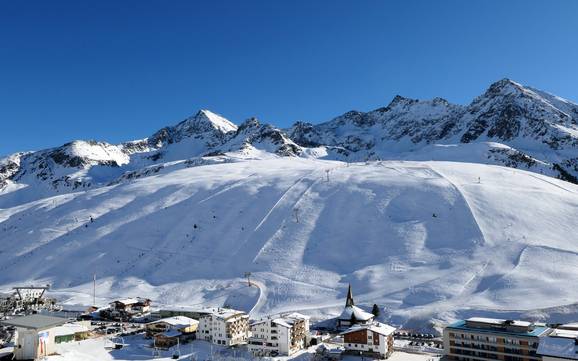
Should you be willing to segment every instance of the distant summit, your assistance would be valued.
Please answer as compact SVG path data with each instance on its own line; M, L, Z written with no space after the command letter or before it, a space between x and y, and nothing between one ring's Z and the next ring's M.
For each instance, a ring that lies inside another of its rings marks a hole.
M238 126L222 116L209 110L203 109L173 126L164 127L145 139L126 142L118 145L95 141L75 141L59 147L34 152L18 153L0 160L0 190L10 185L20 193L27 193L21 197L13 194L7 198L30 200L45 195L110 184L136 175L149 176L153 168L165 167L169 164L197 164L216 161L206 157L224 157L228 159L265 159L273 157L298 157L355 162L385 159L455 161L493 164L528 170L578 183L578 105L557 96L525 86L506 78L490 85L486 91L466 106L452 104L439 96L430 100L410 99L397 94L387 106L367 112L352 110L321 124L298 122L288 129L280 129L251 117ZM5 197L0 192L0 204Z

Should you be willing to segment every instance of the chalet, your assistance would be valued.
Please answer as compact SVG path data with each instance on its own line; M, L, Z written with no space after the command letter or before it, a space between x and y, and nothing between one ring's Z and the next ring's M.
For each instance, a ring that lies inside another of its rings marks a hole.
M249 334L249 316L241 311L223 308L215 308L205 310L199 319L199 323L197 335L197 339L205 340L219 345L230 346L242 344L246 344Z
M370 324L358 324L343 332L342 333L344 340L344 345L346 353L370 356L371 357L387 358L393 353L393 335L395 328L385 324L377 322Z
M109 304L109 308L105 309L101 311L101 315L103 318L107 318L115 320L127 320L132 317L141 315L150 312L150 308L151 300L143 298L130 298L113 301Z
M339 317L338 316L337 325L338 329L345 329L358 324L365 325L369 325L373 323L374 319L374 315L361 309L361 308L355 306L352 294L351 285L349 285L347 297L346 302L344 309Z
M199 323L199 321L183 316L176 316L162 319L149 323L145 326L147 337L153 337L155 341L155 346L160 347L170 347L180 342L187 342L196 338L196 333Z
M258 321L254 323L250 326L251 334L248 344L249 351L255 356L289 356L306 347L306 339L309 332L309 317L298 313L293 313L277 318L270 318Z

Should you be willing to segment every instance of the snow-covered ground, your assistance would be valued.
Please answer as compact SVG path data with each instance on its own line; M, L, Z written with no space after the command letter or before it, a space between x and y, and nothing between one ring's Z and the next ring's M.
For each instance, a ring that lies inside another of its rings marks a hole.
M191 360L191 355L196 361L209 360L253 360L245 346L233 348L226 348L214 345L204 341L194 341L188 344L162 351L156 351L149 346L151 342L138 335L125 338L125 347L120 350L110 350L110 341L103 337L88 340L57 345L57 355L47 357L46 361L99 361L114 360L118 361L147 360L153 359L162 361L172 360L173 354L180 354L180 360ZM418 354L402 352L396 352L387 360L398 361L439 361L439 356L427 354ZM294 354L290 357L277 357L268 359L281 361L290 360L307 361L312 360L315 353L316 347L312 347ZM360 361L362 357L350 356L344 356L342 360Z
M375 303L385 307L383 319L394 324L420 327L429 325L429 319L445 321L474 312L506 312L513 316L531 312L541 318L549 316L543 309L576 303L578 290L573 286L578 269L578 244L574 238L578 223L578 186L551 178L515 169L480 164L427 161L390 161L355 163L296 158L270 158L162 170L154 175L103 187L55 196L0 210L0 284L4 290L16 284L51 283L64 303L89 305L92 301L92 276L97 275L97 303L101 305L116 297L149 296L157 305L202 306L228 304L251 312L253 317L294 310L320 317L334 316L341 312L348 283L352 284L357 304L369 307ZM244 279L245 272L251 272L256 287L248 287ZM570 306L564 318L578 315Z

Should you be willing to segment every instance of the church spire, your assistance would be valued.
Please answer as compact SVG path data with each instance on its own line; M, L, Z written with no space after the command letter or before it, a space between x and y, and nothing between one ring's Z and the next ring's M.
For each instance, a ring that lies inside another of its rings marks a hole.
M350 283L349 285L346 302L346 307L350 307L354 305L354 302L352 294L351 285Z

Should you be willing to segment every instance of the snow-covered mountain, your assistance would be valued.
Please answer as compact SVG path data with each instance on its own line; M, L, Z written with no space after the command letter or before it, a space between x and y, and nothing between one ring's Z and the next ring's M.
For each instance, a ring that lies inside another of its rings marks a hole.
M387 307L386 313L394 322L423 321L435 316L446 320L461 312L521 312L576 303L578 292L573 286L578 272L578 244L574 238L578 222L578 185L529 172L495 166L470 163L386 161L354 163L287 157L161 169L153 175L102 187L47 198L0 210L0 285L7 288L17 283L51 283L67 303L91 303L92 275L97 273L99 304L112 297L150 296L158 303L178 305L227 304L253 310L254 316L292 310L339 315L348 283L352 283L357 304L369 307L374 303ZM250 271L253 282L259 285L261 296L246 293L242 275Z
M453 105L440 98L424 101L396 96L389 105L366 113L351 111L328 122L316 125L298 122L287 133L299 145L310 147L331 146L330 157L356 161L371 159L429 159L477 162L495 164L525 169L575 182L578 174L578 105L558 97L526 87L507 79L503 79L491 85L487 91L467 106Z
M18 153L0 160L0 288L23 282L51 282L68 302L90 303L92 273L98 273L100 302L115 296L149 296L161 303L185 305L229 304L253 310L254 315L290 310L338 314L347 283L352 283L359 304L383 304L393 321L424 320L434 316L446 320L474 309L518 314L538 309L561 313L559 306L575 303L578 294L574 289L578 250L574 235L578 222L578 186L566 181L577 181L578 104L502 79L467 106L453 105L440 98L423 101L397 97L386 107L368 112L351 111L328 122L315 125L299 122L286 131L251 118L238 125L205 109L175 125L161 129L145 139L115 145L93 141L76 141L48 150ZM251 271L260 295L242 288L243 273ZM578 317L578 307L563 308Z
M523 86L505 78L491 85L488 90L467 106L454 105L441 98L430 100L416 100L396 96L388 106L368 112L351 111L325 123L315 125L298 121L290 129L282 130L268 124L262 124L255 118L248 119L238 126L222 117L205 109L175 125L160 129L146 139L127 142L117 145L92 141L77 141L52 149L35 152L19 153L0 160L0 187L5 190L0 195L0 204L15 204L43 196L109 184L134 174L145 175L172 162L181 162L199 157L226 156L259 159L278 156L292 156L354 162L370 160L447 160L501 165L528 170L578 183L578 105L553 95Z

